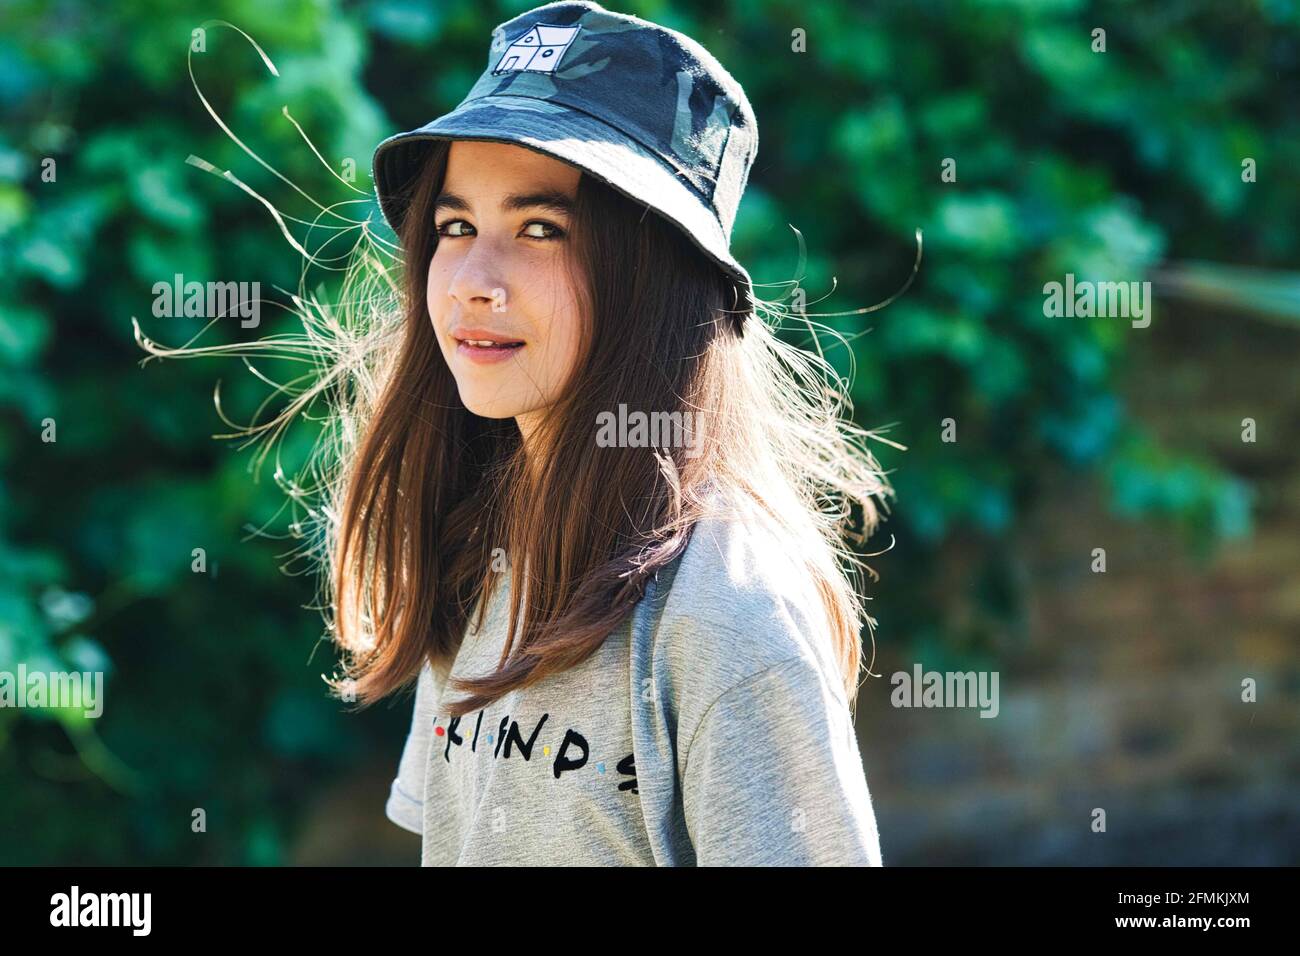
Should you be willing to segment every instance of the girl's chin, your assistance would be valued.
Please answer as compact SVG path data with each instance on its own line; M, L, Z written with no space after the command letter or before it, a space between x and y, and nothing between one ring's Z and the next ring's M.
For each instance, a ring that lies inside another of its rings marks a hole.
M470 391L461 390L461 401L467 409L476 416L491 419L501 419L514 418L525 410L525 406L518 402L502 400L499 395L492 398L479 398Z

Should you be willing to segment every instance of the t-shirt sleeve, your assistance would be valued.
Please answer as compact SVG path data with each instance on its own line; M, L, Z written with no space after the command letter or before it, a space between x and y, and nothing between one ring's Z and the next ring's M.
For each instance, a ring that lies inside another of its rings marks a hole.
M829 690L815 666L807 658L797 657L769 666L725 691L708 709L688 745L683 770L683 806L698 865L882 865L876 822L851 716L844 701Z
M400 760L397 776L392 782L385 810L388 820L417 835L423 834L423 804L424 784L433 725L432 703L433 693L433 673L427 661L420 673L417 684L411 725Z

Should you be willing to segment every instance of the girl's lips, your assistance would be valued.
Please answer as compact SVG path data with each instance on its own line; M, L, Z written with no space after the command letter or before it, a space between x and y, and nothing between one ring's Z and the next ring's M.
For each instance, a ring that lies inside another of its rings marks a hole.
M515 355L526 346L522 343L511 346L497 347L486 347L470 345L464 341L458 341L456 347L456 354L471 362L478 364L493 364L506 361Z

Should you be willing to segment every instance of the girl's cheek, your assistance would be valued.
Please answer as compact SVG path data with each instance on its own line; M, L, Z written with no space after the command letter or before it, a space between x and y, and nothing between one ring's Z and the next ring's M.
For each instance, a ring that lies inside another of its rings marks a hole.
M445 314L448 301L448 279L442 270L431 266L426 284L426 292L427 308L431 317L436 320Z

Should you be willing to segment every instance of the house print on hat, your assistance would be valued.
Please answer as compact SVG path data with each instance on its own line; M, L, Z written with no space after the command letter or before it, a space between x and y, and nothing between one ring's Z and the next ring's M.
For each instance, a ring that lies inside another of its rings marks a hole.
M504 52L495 69L494 74L512 71L554 72L561 59L578 32L579 26L555 26L539 24L527 32L513 40Z

